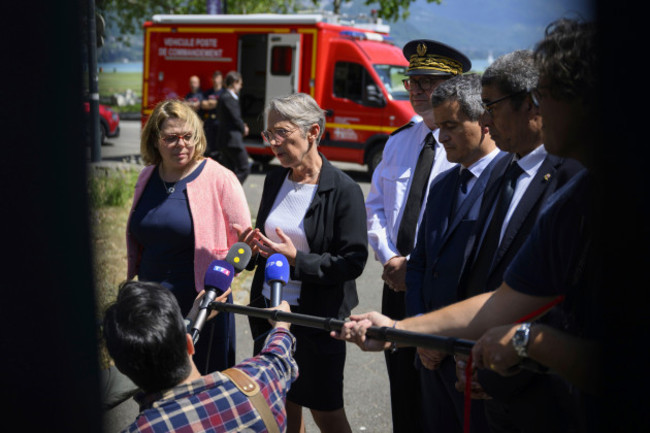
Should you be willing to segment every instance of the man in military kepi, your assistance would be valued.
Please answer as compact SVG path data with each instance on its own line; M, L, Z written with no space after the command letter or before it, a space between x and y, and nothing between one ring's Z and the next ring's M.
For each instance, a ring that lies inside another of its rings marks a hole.
M420 39L407 42L402 51L409 64L403 82L415 113L414 120L396 130L390 135L383 152L382 160L373 173L371 189L366 200L368 239L377 259L384 267L383 276L382 313L396 319L405 317L405 305L404 301L406 264L409 255L413 248L429 187L437 176L454 165L447 160L445 149L437 140L438 136L430 98L435 88L443 81L470 70L471 62L467 57L452 47L433 40ZM416 353L414 348L400 348L386 352L386 360L390 384L393 432L422 432L420 386L419 374L414 365Z

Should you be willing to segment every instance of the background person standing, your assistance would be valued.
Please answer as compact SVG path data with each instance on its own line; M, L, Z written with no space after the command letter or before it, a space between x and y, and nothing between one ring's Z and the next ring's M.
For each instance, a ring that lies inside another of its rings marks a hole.
M189 80L190 91L185 95L185 100L190 107L196 112L200 111L201 103L203 99L203 94L200 87L200 79L197 75L192 75Z
M218 133L218 149L223 158L222 163L228 168L234 172L242 185L250 173L249 157L243 142L243 137L247 136L249 132L249 128L242 118L239 100L239 93L243 85L243 80L241 74L236 71L232 71L227 74L225 81L225 90L222 94L217 105L217 120L219 124Z
M218 160L216 153L217 147L218 122L217 117L217 106L219 98L224 91L223 84L223 77L221 71L217 70L212 74L212 80L213 84L211 88L205 91L200 106L201 106L200 115L203 120L207 143L206 156L212 157Z

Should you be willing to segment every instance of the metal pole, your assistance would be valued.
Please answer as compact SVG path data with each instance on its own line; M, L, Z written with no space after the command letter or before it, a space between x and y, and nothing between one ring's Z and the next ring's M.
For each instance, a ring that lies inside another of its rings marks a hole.
M101 149L99 125L99 98L98 87L97 64L97 54L95 10L95 0L88 0L88 13L87 20L88 24L87 33L88 64L89 108L89 130L91 150L91 162L101 162Z
M474 341L413 332L384 327L373 327L367 329L366 334L369 338L411 346L431 349L450 354L469 355L474 345ZM279 311L219 302L214 301L208 305L210 309L278 321L330 331L337 331L341 330L345 321L336 319ZM553 373L547 367L529 358L522 358L519 365L513 367L513 372L520 368L539 373Z
M385 327L370 327L367 331L368 337L379 340L432 349L451 354L462 354L469 355L475 342L466 340L412 332ZM337 331L341 330L345 321L336 319L287 312L276 310L271 310L220 302L212 302L208 308L220 311L242 314L249 316L290 323L303 326L322 329L329 331Z

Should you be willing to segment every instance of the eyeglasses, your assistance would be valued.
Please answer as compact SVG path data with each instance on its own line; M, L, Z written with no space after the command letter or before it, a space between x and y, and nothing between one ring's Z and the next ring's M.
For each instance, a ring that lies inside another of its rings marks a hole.
M440 81L445 80L442 78L436 78L424 77L417 80L412 78L405 79L401 80L404 86L407 91L416 90L416 87L423 91L428 91L433 87Z
M548 88L544 86L539 86L531 90L530 95L531 93L531 98L535 106L539 107L540 103L541 99L542 101L543 96L540 90L543 89Z
M182 134L168 134L161 137L161 142L162 140L165 144L170 146L175 144L181 139L183 139L186 144L192 142L193 138L193 134L191 133L184 133Z
M524 90L515 93L504 96L493 101L487 102L481 102L481 104L485 111L491 115L493 114L494 106L496 104L502 101L512 97L520 95L524 93L528 92L528 90Z
M277 143L281 143L283 141L299 128L296 128L292 130L288 130L280 128L272 132L268 130L265 130L261 132L262 137L266 145L270 145L272 140Z

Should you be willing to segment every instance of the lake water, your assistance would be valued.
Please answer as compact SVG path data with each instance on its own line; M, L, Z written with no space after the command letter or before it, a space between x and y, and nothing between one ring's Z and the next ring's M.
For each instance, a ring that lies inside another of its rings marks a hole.
M114 62L110 63L99 63L97 68L102 68L102 72L142 72L143 68L142 62ZM472 70L481 72L485 70L489 65L489 61L486 59L471 59L472 65Z

